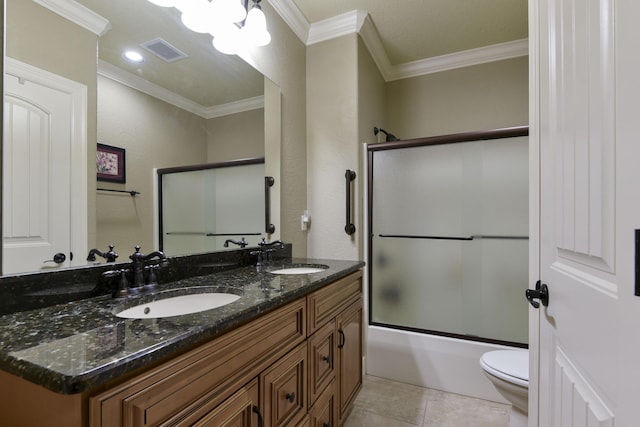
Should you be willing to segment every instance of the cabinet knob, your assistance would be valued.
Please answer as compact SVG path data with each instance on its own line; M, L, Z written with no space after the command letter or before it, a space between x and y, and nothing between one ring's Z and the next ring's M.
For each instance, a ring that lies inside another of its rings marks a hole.
M326 362L328 364L330 364L330 355L326 355L328 356L322 356L322 360Z
M292 403L296 400L295 399L296 396L294 392L290 392L292 393L287 393L285 397L290 403Z

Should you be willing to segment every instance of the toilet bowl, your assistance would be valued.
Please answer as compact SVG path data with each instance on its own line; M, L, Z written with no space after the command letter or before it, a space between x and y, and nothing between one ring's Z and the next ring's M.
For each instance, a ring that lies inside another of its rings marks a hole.
M529 354L528 350L499 350L485 353L480 357L480 364L485 374L500 394L508 401L512 404L513 409L511 417L511 426L526 425L528 410L529 359Z

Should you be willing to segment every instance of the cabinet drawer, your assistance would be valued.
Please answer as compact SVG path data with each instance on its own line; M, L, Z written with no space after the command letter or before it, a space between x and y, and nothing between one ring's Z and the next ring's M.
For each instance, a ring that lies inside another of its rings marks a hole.
M311 427L324 427L329 426L334 427L338 427L338 409L336 393L336 384L334 380L323 392L318 398L314 406L310 409Z
M332 320L321 328L308 339L309 361L309 372L308 376L309 388L309 406L312 406L319 395L335 377L336 373L336 333L335 320Z
M221 398L220 390L227 390L239 381L248 381L305 339L305 299L300 299L236 329L125 383L91 399L90 408L92 426L145 426L158 425L172 417L182 418L200 413L213 401Z
M362 292L362 271L358 271L337 281L330 285L316 291L307 296L308 316L308 326L307 331L310 335L333 318L361 296Z
M254 379L252 382L235 393L193 425L195 427L257 427L259 424L258 415L254 410L254 406L257 410L259 397L258 386L258 380Z
M287 425L294 425L302 420L307 411L307 385L306 381L307 361L307 347L305 342L288 354L280 361L273 365L261 375L261 388L265 425L275 427Z

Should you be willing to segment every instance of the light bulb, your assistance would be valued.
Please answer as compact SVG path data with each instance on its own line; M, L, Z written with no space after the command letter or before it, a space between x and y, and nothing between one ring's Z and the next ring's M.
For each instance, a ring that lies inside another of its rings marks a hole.
M249 12L246 19L244 27L242 29L242 36L250 45L257 46L264 46L270 43L271 39L270 33L267 30L265 15L259 7L253 7Z
M195 32L202 33L207 33L217 20L213 9L207 0L199 0L198 2L191 5L184 10L181 16L181 19L184 25L189 29Z
M135 51L128 51L124 52L123 57L128 61L134 63L143 63L144 61L144 57L139 53Z
M211 4L214 9L216 14L223 20L229 22L240 22L244 20L246 16L246 11L242 4L241 4L239 0L212 0Z
M199 9L208 4L208 0L173 0L174 5L172 5L182 13L187 13L195 9ZM164 1L166 0L161 0Z
M154 4L158 6L165 7L173 7L175 3L175 1L173 0L148 0L149 2Z
M232 24L227 24L229 25L223 26L223 30L219 30L213 40L213 46L222 53L229 54L236 54L242 50L243 46L243 40L241 36L239 28Z

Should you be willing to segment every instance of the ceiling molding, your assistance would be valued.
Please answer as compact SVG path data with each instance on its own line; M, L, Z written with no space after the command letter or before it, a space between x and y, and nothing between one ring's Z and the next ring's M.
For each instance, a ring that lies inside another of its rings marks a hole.
M106 34L111 28L111 23L105 18L82 5L73 0L32 0L36 3L67 19L99 36Z
M302 42L306 44L309 36L310 29L310 25L304 16L293 2L292 0L268 0L269 3Z
M207 119L229 115L252 110L264 108L264 95L241 100L207 108L206 109L206 117Z
M520 57L528 55L528 39L517 40L454 53L401 64L392 67L384 77L386 81L390 81L408 78L476 65L513 58Z
M321 21L315 23L310 26L309 34L306 44L311 45L324 41L329 40L345 35L358 33L368 15L367 11L354 10L337 16Z
M368 14L360 30L360 35L371 56L376 64L385 81L389 81L389 75L391 74L392 66L388 57L386 51L373 22Z
M355 10L341 15L311 24L307 21L292 0L269 0L269 2L296 34L307 46L349 34L359 33L385 81L391 81L434 73L459 68L528 55L528 39L523 39L449 54L401 64L392 65L387 54L376 28L367 12Z
M98 74L124 85L161 100L174 106L192 113L206 119L252 110L264 107L264 96L260 96L210 107L206 107L201 105L138 76L123 70L113 65L102 60L98 60Z

